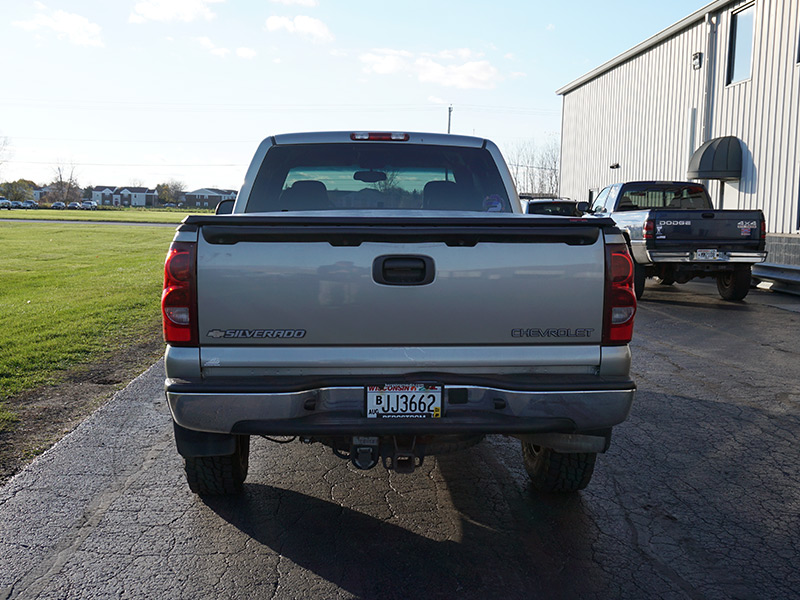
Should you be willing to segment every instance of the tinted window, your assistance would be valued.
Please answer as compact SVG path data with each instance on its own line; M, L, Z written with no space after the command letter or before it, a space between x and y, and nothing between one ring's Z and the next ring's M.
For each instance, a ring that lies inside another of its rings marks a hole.
M527 211L528 214L537 214L563 216L581 216L576 207L576 203L570 202L549 201L547 202L531 202L528 204Z
M710 199L704 187L698 184L656 184L639 183L624 186L617 210L630 210L655 208L666 209L711 209L712 207Z
M754 9L751 5L749 8L733 14L732 18L729 47L728 84L751 78L751 70L753 47L754 13Z
M261 212L307 210L387 209L398 210L459 210L489 212L511 212L511 206L495 163L488 151L483 149L391 143L362 142L356 143L287 145L270 148L258 173L245 212Z

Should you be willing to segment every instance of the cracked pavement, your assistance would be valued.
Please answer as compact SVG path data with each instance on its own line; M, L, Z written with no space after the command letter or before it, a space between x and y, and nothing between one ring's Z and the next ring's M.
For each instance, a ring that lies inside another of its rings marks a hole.
M163 366L158 362L78 428L0 489L0 599L80 598L586 598L743 599L800 597L800 348L800 298L754 290L742 304L721 302L713 285L698 283L665 287L649 283L637 317L633 370L639 389L630 420L615 429L610 452L599 457L593 480L585 491L569 496L536 494L529 488L518 441L495 436L468 450L427 460L413 475L396 475L381 468L360 472L321 445L277 444L253 438L246 492L240 498L200 501L186 486L162 392Z

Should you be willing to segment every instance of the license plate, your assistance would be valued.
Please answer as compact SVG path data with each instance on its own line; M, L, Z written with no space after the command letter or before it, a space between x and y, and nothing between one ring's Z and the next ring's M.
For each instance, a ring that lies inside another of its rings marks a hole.
M700 249L696 251L696 260L718 260L719 257L717 249Z
M387 384L380 386L367 386L366 392L367 410L367 418L440 418L442 413L442 386L423 384Z

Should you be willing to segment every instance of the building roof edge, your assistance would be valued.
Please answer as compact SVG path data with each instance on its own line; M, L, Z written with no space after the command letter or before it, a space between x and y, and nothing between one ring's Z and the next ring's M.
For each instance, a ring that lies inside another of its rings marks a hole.
M704 19L706 14L714 12L727 5L735 2L738 0L715 0L674 24L596 68L568 84L555 91L557 95L564 95L572 91L629 60L675 35L675 34L688 28L697 22Z

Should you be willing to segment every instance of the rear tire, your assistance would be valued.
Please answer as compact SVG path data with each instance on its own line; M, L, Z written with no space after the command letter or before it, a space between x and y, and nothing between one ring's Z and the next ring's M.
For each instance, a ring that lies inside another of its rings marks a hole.
M634 277L633 275L634 290L637 301L642 297L644 292L646 279L647 277L645 267L634 261Z
M185 457L185 469L187 482L191 490L198 495L205 496L231 495L241 493L247 475L249 464L249 436L241 435L236 437L236 450L233 455L216 456Z
M751 273L751 267L748 265L743 267L737 265L733 271L724 272L717 275L717 285L720 296L727 301L741 301L749 292L752 278Z
M531 480L534 490L546 492L573 492L584 489L590 483L596 460L596 453L563 453L522 441L522 448L525 467Z

